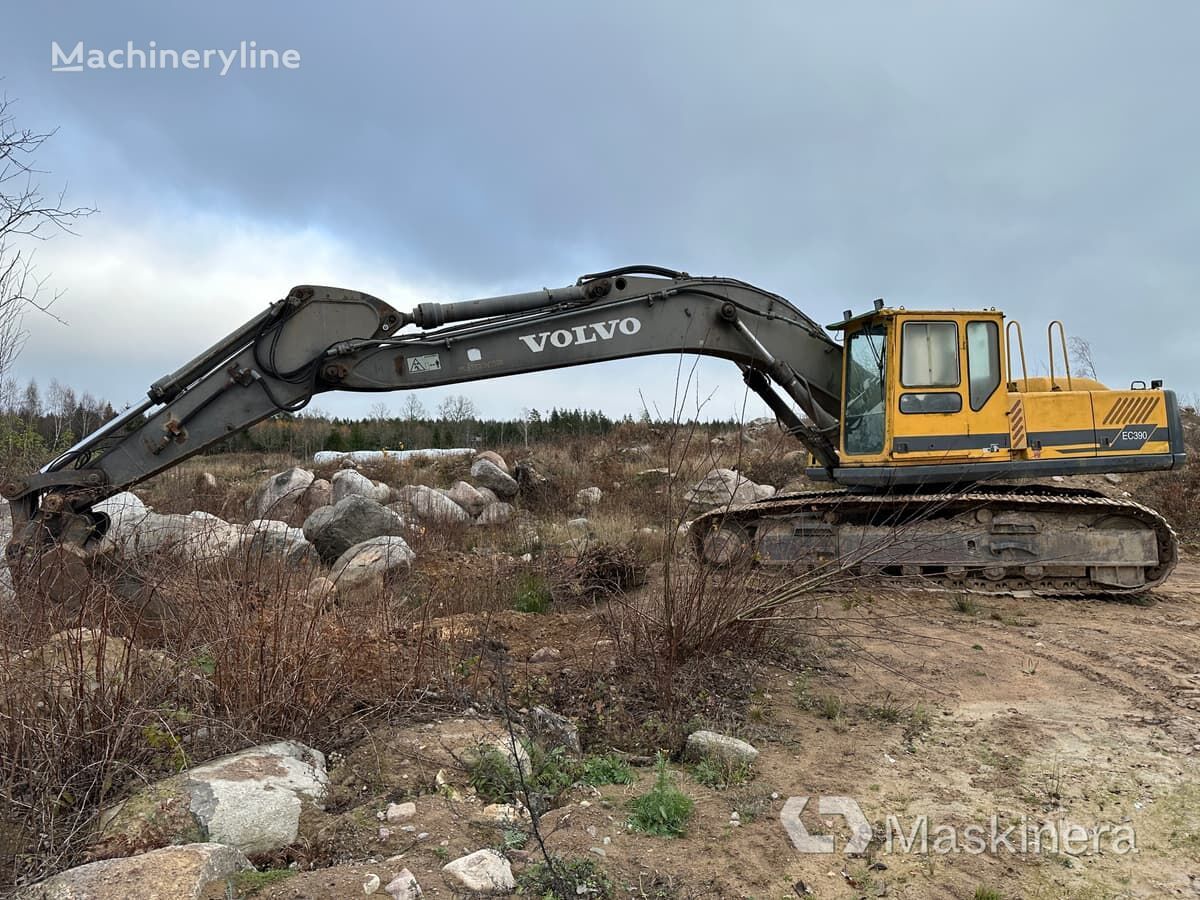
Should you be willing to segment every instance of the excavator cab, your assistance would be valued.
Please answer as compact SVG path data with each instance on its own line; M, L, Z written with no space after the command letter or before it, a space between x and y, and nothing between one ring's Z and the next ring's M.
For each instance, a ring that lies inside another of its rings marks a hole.
M944 485L979 482L994 477L1034 477L1172 468L1183 463L1183 437L1175 393L1137 381L1127 390L1111 390L1095 380L1071 375L1064 327L1057 320L1048 327L1049 377L1028 377L1020 325L994 309L973 311L887 309L879 300L873 310L828 326L844 335L839 465L832 475L840 483L884 487L895 484ZM1008 338L1019 349L1020 377L1014 376Z

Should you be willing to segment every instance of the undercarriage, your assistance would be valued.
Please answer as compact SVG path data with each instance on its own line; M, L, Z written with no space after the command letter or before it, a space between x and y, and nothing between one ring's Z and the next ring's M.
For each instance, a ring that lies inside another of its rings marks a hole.
M836 490L782 494L757 503L709 512L695 521L690 532L697 552L708 563L723 565L752 560L764 566L831 572L853 576L906 577L924 585L991 594L1030 592L1038 596L1139 594L1150 590L1165 581L1178 561L1178 540L1167 522L1153 510L1129 500L1109 498L1091 490L1023 486L989 485L968 491L873 495Z

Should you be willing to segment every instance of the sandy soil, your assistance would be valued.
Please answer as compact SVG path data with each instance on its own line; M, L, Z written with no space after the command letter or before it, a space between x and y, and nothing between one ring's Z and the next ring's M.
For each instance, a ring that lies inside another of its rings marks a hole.
M677 781L696 801L696 812L686 838L651 838L627 830L628 800L649 787L654 774L643 766L636 785L574 790L570 804L546 814L540 823L554 852L598 858L625 897L972 897L981 885L1013 898L1200 896L1200 563L1185 560L1168 584L1144 605L1101 601L980 598L963 605L939 593L864 594L822 601L834 634L797 648L804 665L763 665L753 676L739 733L762 751L751 781L719 792L700 785L680 766ZM431 793L438 769L454 782L453 745L465 731L497 724L470 718L379 730L357 745L333 771L337 803L311 834L338 835L343 858L324 860L325 868L296 874L257 892L261 898L361 897L363 880L373 872L386 883L403 866L415 873L427 897L451 897L439 871L443 861L502 841L499 827L479 821L479 804ZM1047 850L934 853L937 826L989 826L990 818L1035 829L1047 822L1133 828L1137 851L1119 852L1107 833L1098 848L1073 855ZM552 616L514 616L501 623L515 656L549 644L565 654L543 674L574 668L583 673L612 664L595 612L581 610ZM874 827L876 839L864 856L843 853L850 832L845 819L816 809L821 796L851 796ZM835 835L834 854L802 854L795 849L779 818L787 797L812 797L800 819L809 833ZM390 800L417 795L414 829L380 838L376 814ZM890 815L908 832L920 816L928 817L929 853L909 852L882 844Z

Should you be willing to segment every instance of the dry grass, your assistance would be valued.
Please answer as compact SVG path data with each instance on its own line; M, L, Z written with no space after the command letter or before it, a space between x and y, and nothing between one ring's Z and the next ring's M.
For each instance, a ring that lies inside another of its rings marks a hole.
M185 566L163 556L126 571L77 598L76 613L25 593L0 621L0 754L7 761L0 775L0 832L12 835L21 849L0 862L0 877L36 876L79 859L98 810L135 786L197 761L266 739L287 738L336 747L346 724L367 714L386 717L407 712L413 702L458 691L462 670L456 644L445 639L441 617L462 609L485 607L487 599L439 581L440 591L421 594L418 577L381 595L363 594L333 599L306 591L312 573L252 559L222 572Z
M638 684L649 674L653 685L640 695L662 735L683 733L674 697L689 679L710 677L689 665L733 646L748 654L770 642L773 626L743 616L760 595L743 572L705 570L687 562L678 526L692 516L682 491L715 465L740 465L745 449L736 439L715 445L699 433L677 429L666 437L628 428L603 440L577 440L534 449L502 448L511 464L529 458L548 479L545 491L517 500L518 518L505 528L429 525L411 538L419 564L381 591L334 598L309 590L316 571L249 557L225 564L189 565L165 555L112 569L66 607L27 591L0 618L0 837L0 878L26 881L82 860L99 811L136 787L191 764L265 739L289 738L335 750L374 722L410 717L419 701L422 713L483 702L495 686L478 662L496 642L494 622L541 590L556 608L596 608ZM257 454L197 457L138 488L139 495L160 512L203 510L233 521L245 521L245 503L263 478L303 461ZM417 482L442 487L469 476L469 460L440 459L364 467L364 474L395 486ZM592 533L584 548L566 528L579 488L601 487L600 505L587 511ZM196 490L200 472L213 473L221 487L213 493ZM669 466L672 480L638 479L638 471ZM763 473L775 464L765 448L750 453Z

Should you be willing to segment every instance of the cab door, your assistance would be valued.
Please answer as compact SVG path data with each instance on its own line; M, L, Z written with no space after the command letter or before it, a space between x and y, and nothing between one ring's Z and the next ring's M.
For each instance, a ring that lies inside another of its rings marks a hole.
M999 315L935 313L898 319L899 364L894 408L895 416L891 451L893 460L925 465L975 457L995 459L994 453L1007 452L1009 437L1003 402Z
M876 464L887 460L890 453L889 434L890 373L889 368L889 322L885 319L867 319L856 330L848 331L845 344L842 406L843 412L841 457L844 465L852 467Z

